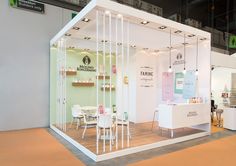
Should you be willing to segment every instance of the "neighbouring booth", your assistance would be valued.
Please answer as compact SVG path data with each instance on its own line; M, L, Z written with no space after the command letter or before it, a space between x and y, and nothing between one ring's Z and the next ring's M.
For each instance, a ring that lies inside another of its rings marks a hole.
M211 113L212 119L212 125L219 127L221 127L232 130L236 130L236 69L234 68L225 67L219 66L213 66L212 69L212 87L211 85L212 91L212 108L213 108Z
M175 143L209 135L211 131L211 108L211 82L210 45L211 41L209 33L154 15L108 0L93 0L50 41L51 50L50 61L50 127L84 153L95 161L100 161Z

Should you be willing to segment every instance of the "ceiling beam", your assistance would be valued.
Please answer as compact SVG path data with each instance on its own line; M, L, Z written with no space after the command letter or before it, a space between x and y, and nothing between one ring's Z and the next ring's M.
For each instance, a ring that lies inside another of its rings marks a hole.
M82 7L78 5L73 4L65 1L55 0L36 0L39 2L52 5L63 8L71 10L78 12L82 10L83 7Z

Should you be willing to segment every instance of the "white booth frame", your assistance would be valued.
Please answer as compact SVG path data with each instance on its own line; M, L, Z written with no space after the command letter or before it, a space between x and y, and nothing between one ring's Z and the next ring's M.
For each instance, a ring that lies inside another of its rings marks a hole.
M87 14L93 10L101 10L105 11L108 10L114 13L120 14L139 21L142 20L146 20L153 23L160 25L164 25L172 29L184 31L187 34L195 34L195 35L206 39L210 42L211 38L210 33L188 26L179 23L145 12L126 6L117 3L112 1L104 0L92 0L82 11L63 28L50 42L51 47L55 43L71 29L78 22L85 18ZM50 122L50 128L60 135L80 150L85 154L96 162L113 158L126 155L143 151L180 142L205 136L210 135L211 131L210 130L210 114L209 117L209 130L199 133L181 137L166 140L150 144L141 146L128 148L120 150L113 152L98 155L92 152L88 149L76 141L71 138L60 130L53 126L52 122ZM211 67L209 64L209 71ZM209 95L210 93L210 87L209 89Z

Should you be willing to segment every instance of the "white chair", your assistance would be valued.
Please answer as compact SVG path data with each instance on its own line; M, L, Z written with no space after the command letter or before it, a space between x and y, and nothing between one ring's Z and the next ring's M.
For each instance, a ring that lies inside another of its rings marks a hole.
M90 120L90 118L88 118L88 116L84 113L83 112L84 125L85 123L83 134L82 135L82 139L84 139L85 133L87 129L87 128L93 126L91 127L96 127L97 123L97 120Z
M121 125L126 126L129 138L131 138L131 136L129 126L128 113L126 112L124 112L124 114L120 116L121 115L117 115L119 116L117 122L116 121L117 125L121 126L123 126Z
M73 123L74 123L75 120L77 120L77 124L76 128L77 130L79 126L82 118L83 118L83 113L82 113L80 105L74 105L74 107L73 105L71 109L72 111L72 119L70 128L71 128Z
M98 138L101 139L101 133L103 133L103 131L100 131L105 129L105 133L104 134L106 135L103 135L103 139L111 139L111 140L113 144L113 123L112 114L107 114L108 113L104 114L100 114L98 117ZM109 137L106 137L107 136Z

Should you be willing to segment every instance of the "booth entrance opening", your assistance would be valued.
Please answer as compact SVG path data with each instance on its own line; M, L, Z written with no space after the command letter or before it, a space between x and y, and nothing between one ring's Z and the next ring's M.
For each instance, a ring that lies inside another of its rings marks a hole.
M211 134L210 132L210 34L206 32L190 27L110 1L100 0L93 0L51 40L50 88L50 124L51 128L70 142L95 161L99 161L162 146Z

